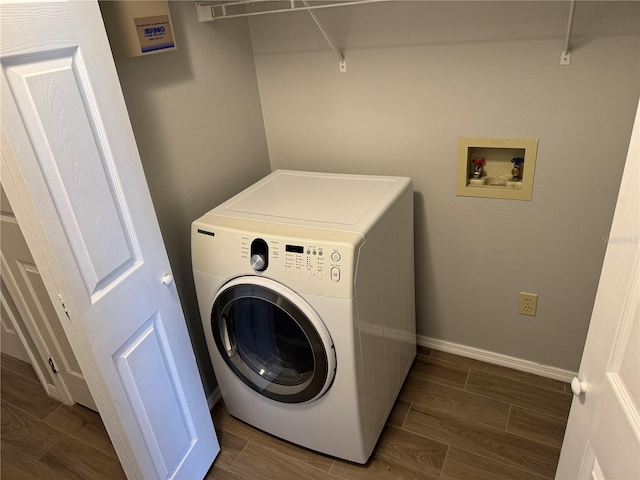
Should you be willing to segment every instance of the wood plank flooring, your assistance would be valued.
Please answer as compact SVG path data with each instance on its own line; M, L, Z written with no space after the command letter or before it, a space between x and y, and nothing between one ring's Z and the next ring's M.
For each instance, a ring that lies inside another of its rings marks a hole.
M364 467L307 450L266 434L230 416L221 401L214 409L213 415L221 451L206 478L224 480L318 479L337 480L413 479L430 480L537 480L554 478L572 396L568 384L442 352L419 348L419 353L370 460ZM2 418L1 442L2 450L1 479L119 479L124 475L98 414L81 406L67 407L49 398L44 392L29 365L2 355Z
M1 448L0 478L8 480L60 480L67 479L90 480L114 480L126 478L100 417L98 413L79 405L69 407L47 396L30 365L3 354L1 360L1 428L0 432Z
M442 352L419 348L419 352L370 461L363 466L343 461L307 450L271 436L232 418L221 403L213 417L221 447L221 451L206 479L233 480L307 479L351 480L399 479L444 480L537 480L554 478L572 397L568 384Z

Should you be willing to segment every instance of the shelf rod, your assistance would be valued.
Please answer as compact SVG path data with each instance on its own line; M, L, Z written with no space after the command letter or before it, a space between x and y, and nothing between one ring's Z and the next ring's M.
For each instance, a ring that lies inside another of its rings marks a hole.
M219 7L226 6L224 7L243 5L262 3L268 2L272 2L275 0L253 0L249 1L245 0L242 0L238 1L234 1L215 3L207 6L215 7Z
M346 63L344 57L341 53L333 43L325 30L313 11L311 10L307 10L310 15L316 24L318 28L333 51L338 58L340 62L340 72L346 72ZM310 6L307 0L302 0L302 2L306 7Z
M219 16L215 16L214 12L214 8L221 6L223 4L204 4L197 1L195 5L198 12L198 22L212 21L219 19L245 17L270 14L275 13L281 13L299 11L307 11L324 8L342 7L346 6L385 2L391 0L354 0L337 3L288 8L274 10L270 10L231 14ZM258 0L258 2L238 2L234 5L239 5L251 3L261 3L268 0ZM225 4L226 8L232 4ZM294 1L290 3L294 6Z
M569 17L568 21L565 45L564 49L561 54L560 65L569 65L570 63L571 52L570 49L570 44L575 12L575 7L577 0L571 0L570 7Z

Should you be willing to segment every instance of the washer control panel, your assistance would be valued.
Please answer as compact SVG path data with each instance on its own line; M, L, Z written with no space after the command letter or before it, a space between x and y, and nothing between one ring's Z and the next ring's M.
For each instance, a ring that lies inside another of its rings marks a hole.
M219 218L221 226L194 222L192 240L192 254L194 258L194 268L224 278L250 274L269 277L300 293L349 299L355 295L355 275L358 251L362 241L362 235L350 232L328 231L317 229L261 224L255 230L239 229L240 222ZM288 229L302 235L286 235L275 231Z
M339 249L324 246L317 244L285 244L285 272L288 277L294 275L298 277L304 276L308 279L322 280L326 277L334 282L339 282L341 278L340 271L341 266L340 262L342 258Z
M343 259L340 247L322 245L315 243L290 243L273 240L243 236L241 242L241 257L247 259L253 269L257 272L268 271L273 275L275 269L284 268L281 272L287 277L294 277L320 281L325 279L335 282L340 282L342 277L341 272Z
M240 256L252 270L279 280L288 285L304 289L309 292L316 291L318 286L322 291L348 288L348 272L350 268L349 260L351 256L349 246L325 244L318 242L288 239L271 239L267 237L255 237L242 235L240 243Z

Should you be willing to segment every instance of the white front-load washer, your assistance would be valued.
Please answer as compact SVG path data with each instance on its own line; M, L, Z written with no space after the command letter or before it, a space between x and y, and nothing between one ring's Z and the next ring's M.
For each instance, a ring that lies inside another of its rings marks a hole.
M192 227L192 258L195 284L207 344L222 397L231 415L261 430L304 447L353 462L367 463L416 354L413 235L413 192L410 178L316 173L278 170L196 220Z

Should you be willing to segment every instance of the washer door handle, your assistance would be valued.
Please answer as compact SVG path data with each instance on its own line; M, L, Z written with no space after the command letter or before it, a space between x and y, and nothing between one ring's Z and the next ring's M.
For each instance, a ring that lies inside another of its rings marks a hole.
M235 335L230 334L227 324L228 318L226 315L221 315L221 320L220 325L221 335L225 349L227 354L230 358L234 356L237 350L237 344L235 340Z

